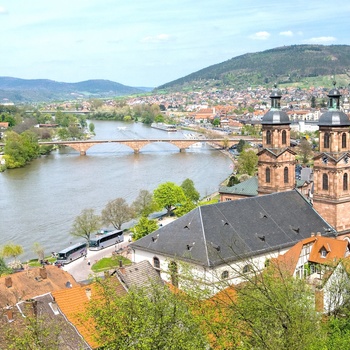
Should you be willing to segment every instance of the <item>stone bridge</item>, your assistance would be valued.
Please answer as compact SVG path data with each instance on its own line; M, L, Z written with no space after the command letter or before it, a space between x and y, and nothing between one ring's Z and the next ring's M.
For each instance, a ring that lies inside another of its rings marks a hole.
M39 142L39 145L50 145L67 146L72 148L77 151L82 155L86 155L87 150L92 147L99 144L116 143L125 145L129 147L134 150L134 153L139 153L142 148L151 143L157 143L164 142L172 144L179 148L180 152L183 152L184 150L197 143L207 143L211 145L216 148L228 148L238 143L241 138L248 142L257 143L261 143L261 139L250 138L244 137L236 137L238 138L216 139L145 139L111 140L87 140L65 141L55 141Z

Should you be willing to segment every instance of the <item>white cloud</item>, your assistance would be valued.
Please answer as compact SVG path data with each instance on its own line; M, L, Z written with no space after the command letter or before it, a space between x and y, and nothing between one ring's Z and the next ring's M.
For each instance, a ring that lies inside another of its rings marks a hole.
M2 14L6 14L9 12L6 10L7 9L2 6L0 6L0 15Z
M292 37L294 35L292 31L285 31L278 33L282 36Z
M167 41L169 41L171 37L167 34L158 34L160 35L153 36L149 36L145 37L141 40L142 42L151 43L157 43Z
M265 31L260 31L262 32L258 32L248 37L252 38L250 39L259 40L266 40L270 37L270 33L269 33Z
M304 40L305 42L315 44L324 44L334 42L337 40L335 37L330 36L324 37L316 37Z

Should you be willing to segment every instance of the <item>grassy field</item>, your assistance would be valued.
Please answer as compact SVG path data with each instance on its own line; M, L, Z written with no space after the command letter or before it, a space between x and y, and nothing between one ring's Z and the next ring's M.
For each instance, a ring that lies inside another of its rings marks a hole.
M121 260L123 265L131 265L131 261L128 259L120 255L115 255L117 256L107 257L103 258L94 264L92 265L91 269L95 272L99 272L119 267L119 260Z

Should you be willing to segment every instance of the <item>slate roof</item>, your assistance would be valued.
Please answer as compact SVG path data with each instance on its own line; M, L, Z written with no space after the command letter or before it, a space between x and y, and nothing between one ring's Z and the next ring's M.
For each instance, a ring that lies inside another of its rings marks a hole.
M332 235L333 229L311 206L297 190L283 192L208 205L199 207L156 231L131 244L132 248L150 252L208 267L214 267L227 263L293 246L299 241L310 236L312 232L320 232L325 235Z
M153 283L164 284L157 272L148 261L145 260L138 263L128 266L126 266L115 271L118 277L124 284L127 289L134 287L145 287L149 286Z
M234 194L248 196L257 196L258 194L258 177L254 176L240 183L230 187L226 186L221 186L218 193Z

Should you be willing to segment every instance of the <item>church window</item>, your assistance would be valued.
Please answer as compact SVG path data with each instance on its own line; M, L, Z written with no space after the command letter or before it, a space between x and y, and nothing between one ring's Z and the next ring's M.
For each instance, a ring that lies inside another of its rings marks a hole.
M266 142L267 144L271 144L272 143L271 140L271 131L269 130L267 130L266 135Z
M282 132L282 143L284 146L287 142L286 132L284 129Z
M329 148L329 145L330 137L329 133L325 133L324 136L324 148Z
M342 148L346 148L347 146L346 133L343 133L342 136Z
M155 257L153 259L153 264L155 269L160 269L160 263L159 258Z
M343 176L343 190L346 191L348 190L348 175L346 172Z
M289 180L288 167L285 167L284 170L284 182L285 184L289 182Z
M270 178L270 168L266 168L265 172L266 182L266 183L270 183L271 179Z
M322 189L324 190L328 190L328 176L327 174L323 174L322 179Z
M242 271L243 273L247 273L253 271L252 265L248 264L244 266Z

